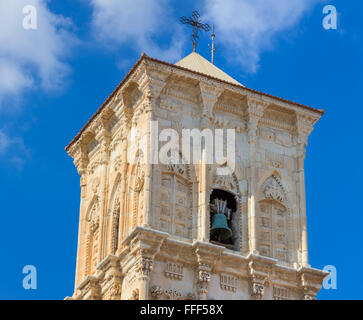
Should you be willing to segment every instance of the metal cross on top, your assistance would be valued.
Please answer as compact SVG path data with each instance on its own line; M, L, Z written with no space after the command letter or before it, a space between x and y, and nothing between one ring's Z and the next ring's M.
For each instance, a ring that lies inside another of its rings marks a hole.
M208 24L205 24L201 23L200 19L200 15L198 11L193 11L191 19L184 16L180 18L180 22L184 24L188 24L192 26L193 28L193 33L191 38L192 40L193 46L193 50L195 53L197 45L199 41L199 37L198 35L199 31L204 30L204 31L209 32L211 28Z

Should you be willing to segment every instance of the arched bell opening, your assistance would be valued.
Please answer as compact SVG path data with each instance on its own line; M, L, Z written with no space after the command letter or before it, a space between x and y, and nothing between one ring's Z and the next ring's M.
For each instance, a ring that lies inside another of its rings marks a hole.
M210 242L218 245L222 245L230 249L235 250L235 243L236 239L238 239L236 222L237 216L237 202L234 194L224 190L218 189L214 189L211 194L209 206L210 208Z

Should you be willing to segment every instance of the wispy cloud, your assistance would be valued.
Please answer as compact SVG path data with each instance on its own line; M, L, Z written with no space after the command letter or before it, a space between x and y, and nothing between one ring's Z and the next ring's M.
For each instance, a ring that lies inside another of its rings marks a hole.
M30 152L26 147L22 138L20 137L14 137L9 135L4 129L0 129L0 160L7 162L15 166L18 170L22 170L24 166L26 158L30 157Z
M70 71L69 67L65 61L70 49L75 42L75 38L70 31L72 24L70 20L62 16L50 12L47 6L47 1L43 0L18 0L14 1L0 0L0 110L4 105L4 98L18 98L25 91L31 89L54 90L59 89L64 80ZM25 5L31 5L35 7L37 15L37 22L38 26L37 30L25 30L23 27L23 20L26 15L22 13Z
M95 36L99 42L107 46L118 48L125 46L132 48L138 53L145 52L152 56L172 62L180 58L185 40L185 37L180 26L175 23L168 23L172 16L172 10L169 0L91 0L93 11L92 25ZM154 39L165 35L170 36L171 41L162 44Z
M297 26L306 13L319 3L326 2L322 0L218 0L204 0L205 8L204 12L207 19L215 24L218 30L219 39L223 39L223 45L228 49L228 58L241 66L250 72L256 72L260 58L261 53L270 48L277 36L283 32Z

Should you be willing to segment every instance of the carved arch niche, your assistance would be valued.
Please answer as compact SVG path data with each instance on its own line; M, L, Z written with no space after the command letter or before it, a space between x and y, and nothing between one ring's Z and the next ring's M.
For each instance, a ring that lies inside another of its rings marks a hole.
M288 262L289 258L289 241L292 241L291 234L289 237L289 226L291 222L290 220L289 209L287 198L287 193L278 175L273 173L262 185L259 192L257 221L258 237L258 249L261 255L277 259L281 261Z
M109 225L106 229L108 233L106 235L112 235L109 237L108 244L110 253L115 254L119 248L120 237L122 237L122 233L120 229L121 224L120 209L120 193L119 195L120 187L121 176L122 175L118 174L115 180L114 186L112 190L109 211L108 221Z
M139 150L136 155L135 159L129 168L129 176L128 191L126 205L126 213L123 230L123 236L125 236L138 225L142 225L143 221L144 207L144 190L145 174L143 160L143 155L141 150Z
M158 229L161 231L184 238L192 239L192 226L193 194L193 182L194 180L191 173L192 167L182 160L183 156L179 154L180 160L166 165L160 165L160 182L158 216Z
M100 222L100 215L99 200L97 195L92 201L86 216L86 251L85 260L86 258L85 265L85 276L91 274L95 271L96 267L99 262L99 248L100 226L99 228Z
M221 200L226 202L226 207L225 212L228 226L232 230L232 234L231 238L220 243L214 239L210 232L211 240L212 242L216 242L216 244L223 245L230 249L237 251L240 249L242 236L241 233L242 211L241 213L242 208L240 202L240 190L238 180L236 174L234 173L227 175L217 175L217 168L223 168L223 166L216 166L212 172L212 183L209 190L209 220L208 218L209 223L208 230L211 231L213 220L213 215L218 212L215 209L216 205L216 201Z

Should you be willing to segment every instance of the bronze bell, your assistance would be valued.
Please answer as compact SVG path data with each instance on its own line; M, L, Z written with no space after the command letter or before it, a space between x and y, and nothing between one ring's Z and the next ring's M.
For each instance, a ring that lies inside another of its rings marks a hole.
M212 220L211 235L215 236L219 241L223 241L228 240L231 236L232 238L232 231L229 227L227 223L227 217L223 214L215 214Z
M227 218L225 214L224 213L226 210L227 205L227 201L216 199L215 202L217 213L213 216L212 221L211 231L211 235L215 237L220 241L224 241L229 239L232 235L232 231L229 227L227 222Z

